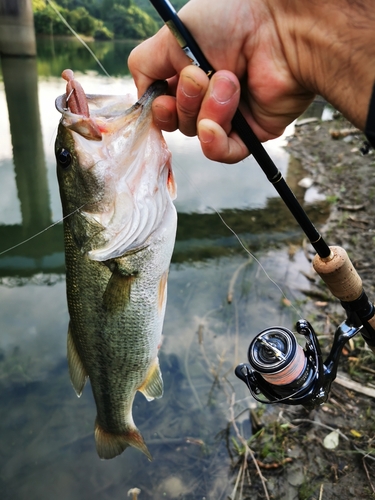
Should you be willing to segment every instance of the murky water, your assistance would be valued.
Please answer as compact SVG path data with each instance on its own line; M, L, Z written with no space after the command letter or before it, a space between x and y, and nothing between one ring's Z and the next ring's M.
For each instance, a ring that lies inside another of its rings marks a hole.
M54 99L64 92L64 83L59 75L67 66L80 73L79 79L87 93L136 93L125 65L130 44L101 43L94 48L112 77L102 77L87 52L74 41L40 40L38 61L3 60L0 87L0 304L0 499L57 500L125 499L130 488L137 487L143 490L139 499L225 499L232 489L231 459L227 449L227 431L230 420L254 403L233 372L235 364L246 361L247 347L254 334L275 323L291 328L298 316L293 309L284 305L282 295L219 218L217 211L257 257L273 280L281 284L286 295L297 306L306 283L299 271L308 265L298 245L303 239L300 231L252 158L232 167L210 162L202 156L197 139L184 137L177 132L165 136L172 152L178 187L177 207L179 212L178 235L169 278L169 293L161 355L161 366L165 383L165 396L149 404L139 393L134 404L134 418L155 460L151 463L138 451L129 449L112 461L100 461L96 454L93 433L95 407L89 386L78 400L68 378L66 356L67 308L66 303L61 209L56 178L53 146L59 115L54 107ZM266 145L273 158L296 190L295 173L280 140ZM305 207L315 221L323 222L326 209L321 203ZM7 250L56 222L54 226L21 246ZM292 259L287 256L290 243L297 244L297 251ZM250 431L246 411L242 417L247 435Z

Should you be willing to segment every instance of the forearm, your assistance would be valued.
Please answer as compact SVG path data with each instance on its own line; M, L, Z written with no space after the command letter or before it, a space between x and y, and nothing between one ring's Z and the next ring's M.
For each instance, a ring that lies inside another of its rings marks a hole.
M275 13L276 3L272 2L273 15L284 49L289 66L296 79L303 87L323 96L336 108L342 112L350 121L361 129L364 130L372 90L375 79L375 6L372 0L364 0L357 2L346 0L322 0L303 2L295 0L283 3L285 8L283 17Z

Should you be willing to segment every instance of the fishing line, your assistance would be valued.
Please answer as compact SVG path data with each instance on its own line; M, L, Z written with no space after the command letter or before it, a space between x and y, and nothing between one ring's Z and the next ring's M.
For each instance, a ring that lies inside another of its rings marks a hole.
M291 303L291 306L297 314L297 315L301 315L301 312L297 310L297 309L286 295L282 289L278 284L278 283L271 278L264 267L261 263L251 251L247 249L245 245L240 238L236 233L225 221L222 216L217 210L212 207L208 207L214 210L221 220L224 225L229 229L236 238L240 244L243 249L249 254L249 256L253 258L265 275L274 286L279 290L283 297Z
M271 278L264 267L254 254L247 248L240 238L236 233L226 222L221 215L218 210L211 206L208 206L208 208L217 214L221 220L222 223L231 231L247 254L256 262L267 278L279 291L286 300L290 302L291 306L298 316L301 316L302 313L294 306L293 301L289 299L278 283ZM203 199L204 199L202 191L200 190L198 186L187 173L185 169L177 162L173 160L173 166L180 172L199 195ZM225 164L221 163L219 164L226 170L228 166Z
M69 214L68 214L59 220L30 237L15 245L5 250L0 252L0 256L24 244L32 240L50 229L64 221L64 220L77 212L83 208L86 204L83 204L83 205L79 207Z
M47 0L48 3L52 8L58 16L60 19L68 28L73 34L89 52L103 71L106 75L106 76L110 77L109 73L106 70L102 64L94 53L86 43L74 30L69 24L58 10L53 4L51 0Z

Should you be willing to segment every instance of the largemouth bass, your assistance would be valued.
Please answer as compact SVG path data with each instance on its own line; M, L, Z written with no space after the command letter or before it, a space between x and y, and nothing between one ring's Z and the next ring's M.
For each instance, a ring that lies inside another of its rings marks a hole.
M56 106L62 115L55 144L58 178L64 218L67 296L70 319L68 334L68 362L71 381L79 397L89 376L97 410L95 438L98 455L106 460L122 453L127 446L134 446L151 458L144 440L132 419L132 403L138 390L149 400L162 397L163 385L158 358L166 301L167 277L175 239L177 216L172 200L176 192L171 165L171 157L161 133L152 122L151 106L153 99L166 91L166 82L155 82L132 107L129 96L86 95L70 70L65 70L62 75L67 81L67 92L56 99Z

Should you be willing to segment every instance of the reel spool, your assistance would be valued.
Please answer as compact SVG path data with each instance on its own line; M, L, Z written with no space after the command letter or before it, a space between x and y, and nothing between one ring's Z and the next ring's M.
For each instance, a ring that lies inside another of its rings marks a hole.
M256 336L249 346L248 354L248 358L251 368L261 375L264 380L274 385L281 386L293 383L300 378L300 376L305 369L307 361L302 347L298 344L295 336L290 330L280 327L273 327L265 330Z
M254 338L249 347L248 354L249 364L241 364L236 367L235 373L247 386L253 397L259 402L268 404L283 403L291 405L303 404L308 410L321 405L327 400L331 385L336 376L339 359L344 344L361 330L363 326L357 327L343 322L336 331L331 351L324 363L317 337L311 325L305 320L299 320L296 325L297 332L305 337L306 343L304 349L300 346L294 333L283 327L271 327L261 332Z
M276 403L285 402L289 404L302 404L315 395L315 381L320 378L317 374L321 364L317 355L319 348L315 341L315 334L309 324L303 320L298 323L306 329L302 332L308 340L304 350L299 344L293 332L285 328L277 326L269 328L261 332L254 338L249 347L248 354L249 364L241 364L235 369L235 374L246 383L254 398L263 403ZM258 398L261 393L266 399Z

